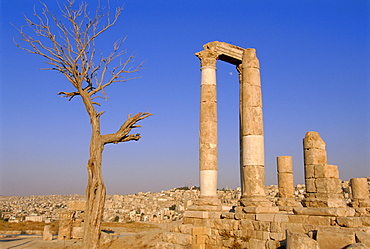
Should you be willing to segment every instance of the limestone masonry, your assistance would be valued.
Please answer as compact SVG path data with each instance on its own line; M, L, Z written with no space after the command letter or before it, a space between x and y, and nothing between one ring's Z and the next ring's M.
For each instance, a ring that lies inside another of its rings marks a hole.
M157 223L176 221L169 231L162 234L161 241L156 244L156 249L226 249L230 248L261 249L317 249L370 248L370 204L369 189L370 177L354 178L347 181L341 181L338 166L330 165L327 160L326 144L318 132L309 131L304 135L302 150L304 165L305 185L294 185L293 161L291 155L277 156L277 172L278 186L265 187L264 139L262 97L259 62L255 49L238 47L227 43L215 41L205 44L202 51L196 53L201 65L200 97L199 168L200 190L193 188L187 190L183 188L174 189L157 193L140 193L133 195L118 195L108 196L105 204L104 221L124 222L129 221L139 221ZM216 71L217 59L235 65L239 74L240 96L239 112L240 146L240 190L218 190L218 134ZM82 238L85 206L82 196L67 196L60 199L56 196L47 197L1 197L1 218L14 222L22 220L42 221L59 220L58 239ZM51 240L50 227L45 226L42 239Z
M343 248L370 248L370 211L368 186L366 178L351 179L348 187L343 188L339 175L338 167L327 163L326 145L318 132L308 131L303 140L303 147L306 193L302 201L294 197L293 190L294 185L291 156L281 156L277 158L277 165L279 197L277 201L271 201L266 195L264 189L264 144L262 98L260 75L260 68L255 49L250 48L244 49L227 43L215 41L205 44L202 51L195 54L201 61L201 90L199 147L200 197L184 214L183 223L171 232L163 236L163 242L158 243L158 248L170 248L217 249L230 248L269 249L286 248L290 249L305 248L338 249ZM240 93L239 117L240 133L240 169L242 194L238 204L230 210L221 203L217 196L218 164L216 73L216 60L221 60L235 65L239 73ZM351 189L351 201L345 199L345 190Z

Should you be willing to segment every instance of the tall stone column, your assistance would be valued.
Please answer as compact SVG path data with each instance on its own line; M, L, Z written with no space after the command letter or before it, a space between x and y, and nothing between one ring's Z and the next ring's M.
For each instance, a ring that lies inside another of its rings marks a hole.
M200 114L200 133L199 158L200 180L200 199L197 205L220 205L217 194L218 170L218 147L217 114L216 80L216 62L218 55L214 50L204 50L196 54L200 60L201 64L201 79Z
M243 192L240 202L244 207L266 207L273 206L271 202L267 200L264 190L264 143L263 124L262 103L262 99L260 77L260 71L259 62L256 56L256 50L248 48L244 50L242 60L241 88L240 98L241 96L240 112L241 148L242 156L241 154L242 188Z

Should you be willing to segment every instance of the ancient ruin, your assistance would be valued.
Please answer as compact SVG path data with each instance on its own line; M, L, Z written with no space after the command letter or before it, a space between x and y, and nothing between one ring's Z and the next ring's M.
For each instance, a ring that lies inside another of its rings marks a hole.
M185 212L182 224L163 236L163 242L159 243L157 248L192 248L196 249L211 248L244 248L253 249L304 248L339 249L351 245L357 248L368 248L370 239L370 211L368 186L366 178L351 179L350 183L352 190L352 202L348 206L344 198L338 167L327 163L325 143L317 132L307 132L303 142L305 181L307 192L302 203L293 196L294 186L292 160L291 156L282 156L277 158L279 197L277 201L273 202L267 199L264 190L264 143L262 101L259 62L256 55L256 50L250 48L244 49L227 43L214 41L203 45L204 50L196 54L201 64L200 136L199 143L200 196L198 201ZM217 196L218 164L217 115L216 80L216 60L221 60L235 65L239 73L240 85L240 164L242 195L238 205L229 210L223 206Z
M245 49L229 44L215 41L204 45L204 50L195 54L201 62L201 83L199 153L200 193L194 192L192 196L184 193L179 194L178 199L187 202L180 206L178 202L173 202L175 194L170 193L167 200L164 193L158 196L158 201L169 204L178 211L182 211L182 222L171 226L170 231L162 234L161 241L156 244L156 248L211 249L243 248L252 249L291 249L302 248L313 249L370 248L370 215L369 178L354 178L344 183L339 177L338 166L328 164L327 159L326 145L318 132L310 131L306 133L303 142L304 175L306 192L300 196L295 193L293 169L293 161L291 156L277 156L278 195L274 192L273 198L265 193L264 139L263 128L262 96L259 65L255 49ZM217 189L218 173L217 107L216 86L216 63L218 59L235 65L239 73L240 87L240 178L241 192L231 194L222 197ZM73 201L68 204L68 209L58 215L60 219L58 240L80 239L83 237L83 227L85 206L83 201ZM150 216L147 210L142 209L138 211L132 210L129 215L134 221L162 222L177 220L180 216L174 216L174 210L162 210ZM123 197L116 196L115 201L108 201L105 208L108 217L123 212L124 208L116 203L124 201ZM147 198L141 193L135 203L145 203L151 205ZM46 225L43 240L49 240L53 237ZM109 242L113 238L108 233L102 233L102 242ZM126 202L133 202L133 197L127 197Z

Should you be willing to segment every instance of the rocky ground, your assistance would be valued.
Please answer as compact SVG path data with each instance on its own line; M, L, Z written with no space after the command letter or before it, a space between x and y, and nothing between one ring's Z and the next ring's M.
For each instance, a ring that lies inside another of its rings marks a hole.
M176 222L165 224L155 224L136 222L131 223L119 223L109 226L105 226L104 230L111 232L114 240L101 246L101 249L133 248L137 249L146 248L154 248L156 243L160 241L161 233L165 232L168 228L168 226L175 225ZM66 248L77 249L81 248L82 242L81 240L56 240L56 236L52 241L43 241L41 237L18 237L12 237L0 238L0 248L3 249L13 248L22 249L59 249Z

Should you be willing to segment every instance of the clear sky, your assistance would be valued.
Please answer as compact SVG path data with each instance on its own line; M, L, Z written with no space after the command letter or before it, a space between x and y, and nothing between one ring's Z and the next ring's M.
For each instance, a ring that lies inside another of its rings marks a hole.
M125 3L125 8L118 23L99 42L100 48L106 55L115 39L127 36L124 47L137 55L135 63L146 61L140 78L127 83L114 85L107 89L109 100L101 105L106 112L101 119L103 133L114 133L130 113L146 111L155 114L141 122L142 128L135 130L143 135L141 141L106 146L103 158L103 174L108 194L125 194L168 189L192 184L199 185L198 156L200 70L198 58L193 54L202 50L203 44L213 41L227 42L244 48L256 48L261 67L265 133L265 171L266 185L277 184L276 156L293 155L295 183L304 183L302 141L307 131L318 131L327 145L328 163L339 166L341 180L370 176L370 158L369 19L369 2L365 0L344 1L340 0L324 1L209 0L201 1L129 0L122 2L111 0L112 5ZM0 59L1 103L0 195L84 194L87 181L86 163L88 159L90 124L80 99L76 97L70 102L56 94L61 91L72 91L71 84L55 71L40 71L45 65L42 58L19 50L12 41L20 36L10 22L19 27L24 24L22 14L32 15L33 8L40 10L39 0L1 0ZM239 174L238 121L239 83L235 67L219 60L217 67L219 134L219 188L240 186ZM45 0L52 10L58 12L55 0Z

